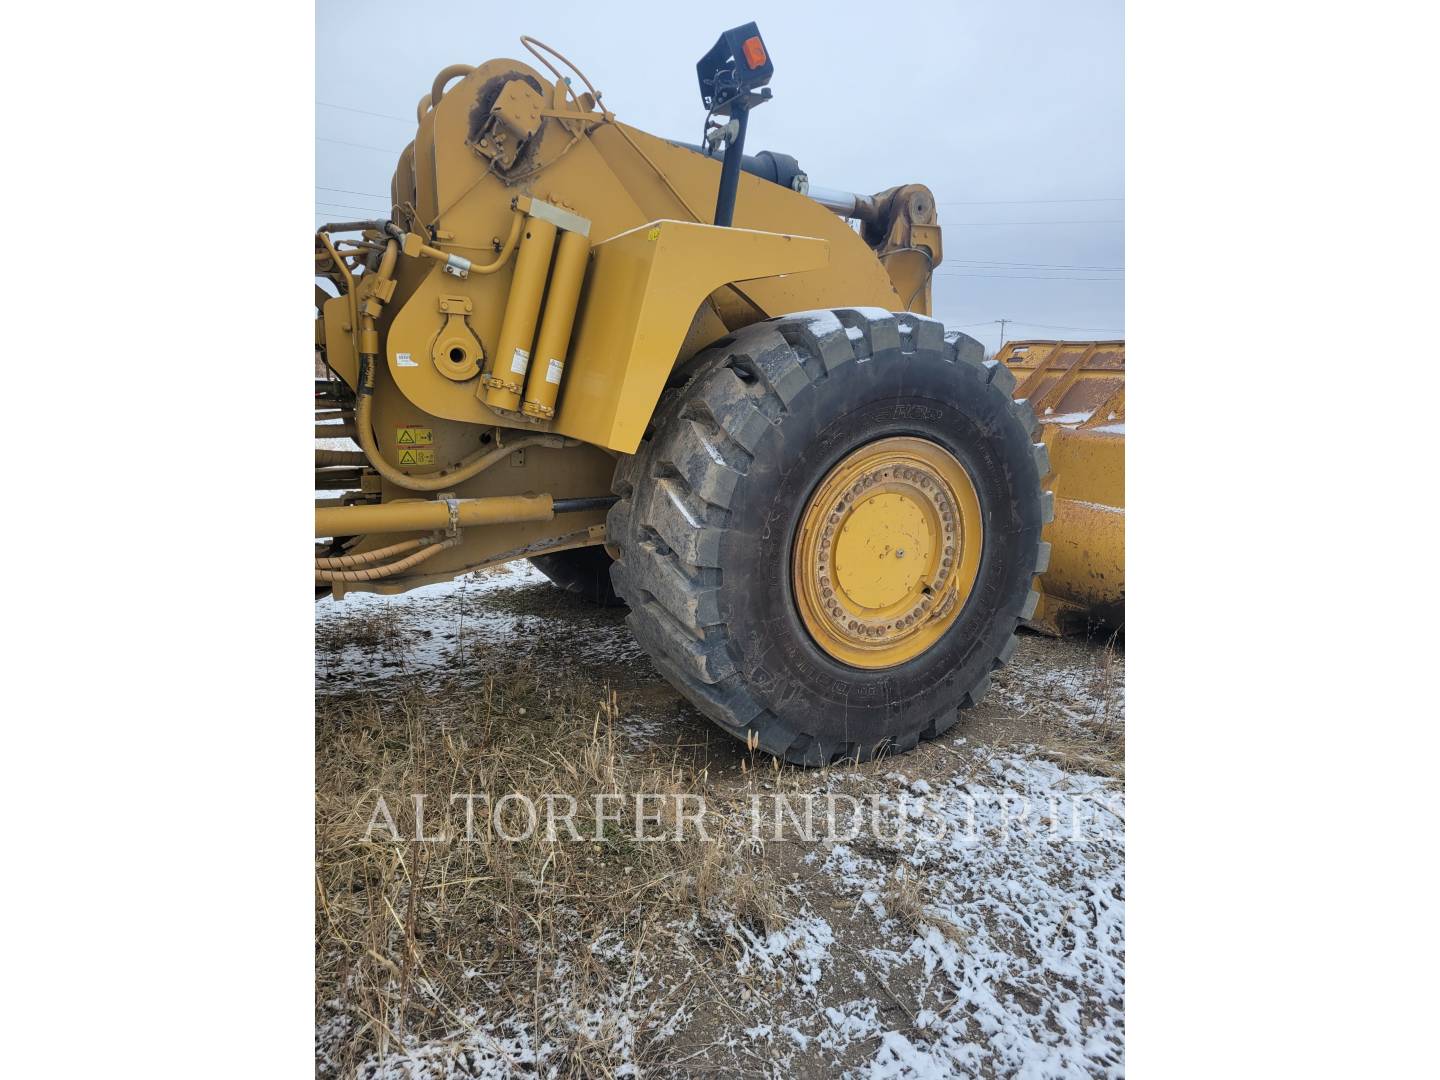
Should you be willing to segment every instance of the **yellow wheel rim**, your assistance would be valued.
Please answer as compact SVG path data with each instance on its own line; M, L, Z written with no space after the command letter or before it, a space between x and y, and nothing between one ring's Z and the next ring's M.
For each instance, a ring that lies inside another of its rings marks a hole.
M878 669L901 665L928 650L955 621L974 585L984 544L979 499L969 473L951 453L932 442L912 436L877 440L849 454L828 473L806 505L795 540L792 571L796 606L811 637L830 656L855 668Z

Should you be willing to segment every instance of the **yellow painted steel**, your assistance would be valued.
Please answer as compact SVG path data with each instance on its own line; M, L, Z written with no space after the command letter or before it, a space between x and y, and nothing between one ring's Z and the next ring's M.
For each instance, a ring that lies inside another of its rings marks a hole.
M1125 519L1124 342L1021 341L1006 344L997 355L1018 379L1013 396L1029 400L1041 424L1041 436L1049 452L1051 475L1048 485L1055 494L1055 516L1043 535L1051 546L1051 564L1040 580L1041 599L1030 625L1051 635L1079 631L1096 624L1120 629L1124 619L1124 523Z
M791 560L796 605L812 639L829 655L853 667L878 670L907 662L931 647L955 621L974 586L984 543L984 530L976 488L962 464L943 447L918 437L885 438L857 449L832 468L806 504Z
M535 352L526 386L522 411L543 421L553 417L563 375L583 281L589 263L590 245L588 238L578 232L566 230L560 236L540 330L536 339Z
M545 490L557 497L605 494L612 454L634 452L675 365L737 329L781 314L833 306L930 312L930 279L942 253L933 197L921 184L902 185L865 200L873 212L858 228L798 191L744 173L740 177L732 230L711 226L721 162L620 122L581 73L575 83L542 57L540 68L508 58L446 67L420 102L414 139L398 156L385 220L316 235L316 270L340 296L320 300L316 344L328 368L356 396L342 420L319 434L358 438L370 467L316 479L325 490L353 489L381 504L321 508L352 515L329 523L350 535L374 531L346 547L347 554L393 543L395 529L435 530L437 503L410 500L416 489L502 499ZM602 541L604 510L577 513L570 533L545 524L549 516L503 516L400 576L356 586L393 592L508 557ZM434 430L434 442L423 454L402 455L393 433L411 426ZM556 444L524 446L512 430L555 437ZM409 507L401 519L374 513L394 505ZM491 463L489 454L502 445L510 452ZM357 583L335 582L336 596Z
M589 291L582 303L570 364L553 431L628 454L635 451L699 304L721 284L814 270L826 265L830 246L824 240L667 220L651 222L595 246Z
M492 358L490 371L483 381L485 403L492 408L518 412L529 365L542 298L557 233L554 223L530 216L526 221L519 244L513 279L506 304L496 352Z
M335 537L377 533L392 533L448 529L453 525L458 528L504 523L550 520L554 515L551 495L546 494L447 500L400 499L377 504L363 504L339 507L317 507L315 514L315 535Z
M720 162L624 124L584 94L574 101L563 84L519 60L493 60L469 70L458 64L440 100L424 108L414 144L402 155L392 182L393 220L408 234L433 236L428 246L472 260L477 269L460 281L434 259L405 257L397 272L399 287L379 321L383 340L382 371L411 404L431 416L477 424L543 428L546 422L532 413L498 412L487 403L484 375L459 383L414 357L429 357L442 326L441 297L462 295L473 303L468 322L491 362L490 377L507 377L515 346L498 340L518 268L514 259L491 275L477 268L502 250L516 211L529 198L567 207L591 223L589 238L596 245L658 220L707 225L712 219ZM714 280L684 314L698 332L676 339L675 364L682 344L690 352L756 320L796 311L843 305L929 312L928 271L941 260L932 200L920 185L907 185L884 202L899 209L872 245L844 220L797 191L742 173L735 211L735 225L750 230L817 238L829 244L830 259L802 271L750 272L730 281ZM472 112L515 80L540 89L542 124L520 153L508 176L480 148L472 130ZM623 382L629 353L593 353L601 369L592 374ZM584 283L591 289L600 267L593 258ZM494 393L501 408L514 409L509 393ZM577 340L586 331L582 314L571 335ZM641 412L653 408L654 401L634 403ZM558 404L563 409L567 392L562 383ZM910 224L916 214L928 224Z
M466 273L485 275L496 272L508 262L510 255L519 241L526 218L525 213L517 211L514 215L507 238L494 259L484 264L471 263L465 267ZM443 264L450 264L453 254L426 244L423 238L413 233L405 234L402 249L404 254L412 258L423 256Z
M324 329L326 364L346 383L354 387L358 382L358 358L354 348L353 330L354 326L348 297L336 296L324 302L320 319Z

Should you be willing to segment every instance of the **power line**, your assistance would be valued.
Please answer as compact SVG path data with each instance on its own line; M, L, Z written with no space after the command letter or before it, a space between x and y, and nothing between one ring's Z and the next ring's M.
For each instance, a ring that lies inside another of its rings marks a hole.
M1076 331L1106 333L1124 333L1123 329L1115 328L1105 328L1062 326L1050 324L1039 324L1006 318L989 320L967 324L948 324L948 328L959 329L998 324L1013 324L1035 328L1069 330Z
M320 185L315 185L316 189L326 191L356 195L381 199L389 200L391 196L346 189L338 189L331 187L327 187Z
M388 211L381 208L360 206L352 204L339 204L317 200L317 206L324 206L332 208L358 210L373 214L388 213Z
M942 200L936 205L1020 205L1125 202L1125 197L1092 197L1036 199L958 200ZM412 126L417 122L410 118L320 100L316 99L316 105L361 115L385 119ZM359 146L362 144L343 143L343 145ZM377 150L380 148L364 147ZM340 140L325 140L336 142ZM366 194L357 192L351 194Z
M960 201L938 201L936 205L996 205L1029 204L1080 203L1109 202L1125 202L1125 197L1107 197L1103 198L1036 199L988 200Z
M1026 268L1020 268L981 266L947 266L934 272L936 276L956 276L1011 277L1018 279L1091 280L1122 280L1124 275L1119 271L1107 274L1098 273L1082 276L1057 273L1053 274L1036 275L1026 272Z
M1124 333L1123 329L1117 328L1102 328L1086 327L1064 326L1048 324L1041 324L1012 320L1017 324L1035 328L1068 330L1088 332L1113 333Z
M1058 281L1091 281L1096 282L1123 283L1123 277L1089 277L1058 275L1043 276L1037 275L963 273L937 271L934 276L939 277L951 277L982 278L994 280L1035 280Z
M974 226L1007 226L1103 224L1107 225L1124 224L1124 219L1087 219L1083 220L1027 221L979 222L945 222L943 227Z
M982 268L1008 267L1032 269L1049 269L1082 270L1114 272L1123 272L1125 267L1115 267L1057 264L1040 264L1005 262L994 260L977 260L951 259L947 262Z
M316 140L347 146L365 149L383 153L389 155L398 155L399 151L371 146L364 144L358 144L341 140L319 136L315 136Z
M316 99L316 104L322 106L344 111L375 117L389 119L409 125L413 125L416 121L406 118L357 108L349 106L320 101Z

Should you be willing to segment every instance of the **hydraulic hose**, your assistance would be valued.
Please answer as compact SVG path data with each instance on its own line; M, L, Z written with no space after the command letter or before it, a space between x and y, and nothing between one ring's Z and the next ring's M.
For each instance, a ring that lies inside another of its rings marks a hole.
M316 569L332 570L353 569L373 564L429 545L431 541L425 538L416 538L359 554L330 557L315 557Z
M524 436L504 446L478 451L459 462L454 469L427 476L411 476L390 465L382 456L375 442L371 421L373 409L374 374L377 356L361 354L358 392L358 405L355 436L371 465L382 477L397 485L413 491L433 492L447 490L475 476L517 450L533 446L561 446L564 442L563 437L540 434Z
M320 226L317 232L328 233L359 232L369 230L383 230L387 222L383 220L373 219L357 221L327 223Z
M394 484L412 491L433 492L448 490L473 477L518 450L533 446L559 447L565 445L564 437L544 434L522 436L505 446L478 450L460 461L454 468L425 476L412 476L389 464L382 455L375 441L372 423L374 393L379 343L373 315L362 312L356 414L353 432L344 432L359 444L371 466L384 478ZM382 285L390 279L399 255L399 241L393 238L388 241L377 272L377 279ZM518 236L521 215L517 214L511 237ZM509 257L509 251L502 251L498 263Z
M315 577L316 583L355 582L373 581L393 576L413 568L431 558L441 551L454 546L459 543L459 538L455 537L439 543L432 544L399 561L381 566L355 570L327 570L316 568Z
M516 212L513 217L508 235L495 259L490 263L482 265L471 264L468 272L483 275L494 273L505 265L514 251L521 235L525 217L523 213Z
M422 255L448 265L462 272L461 277L471 274L486 275L497 272L507 263L519 240L526 215L517 211L513 217L507 237L495 258L490 263L478 265L452 253L425 244L418 235L408 234L398 226L388 222L384 231L403 247L407 255Z

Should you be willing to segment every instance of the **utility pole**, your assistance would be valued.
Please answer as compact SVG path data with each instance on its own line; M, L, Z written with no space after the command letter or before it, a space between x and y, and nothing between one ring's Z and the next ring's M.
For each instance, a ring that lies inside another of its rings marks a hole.
M1000 328L999 337L999 343L996 352L997 354L1003 347L1005 343L1005 327L1008 322L1013 321L1006 318L997 319Z

